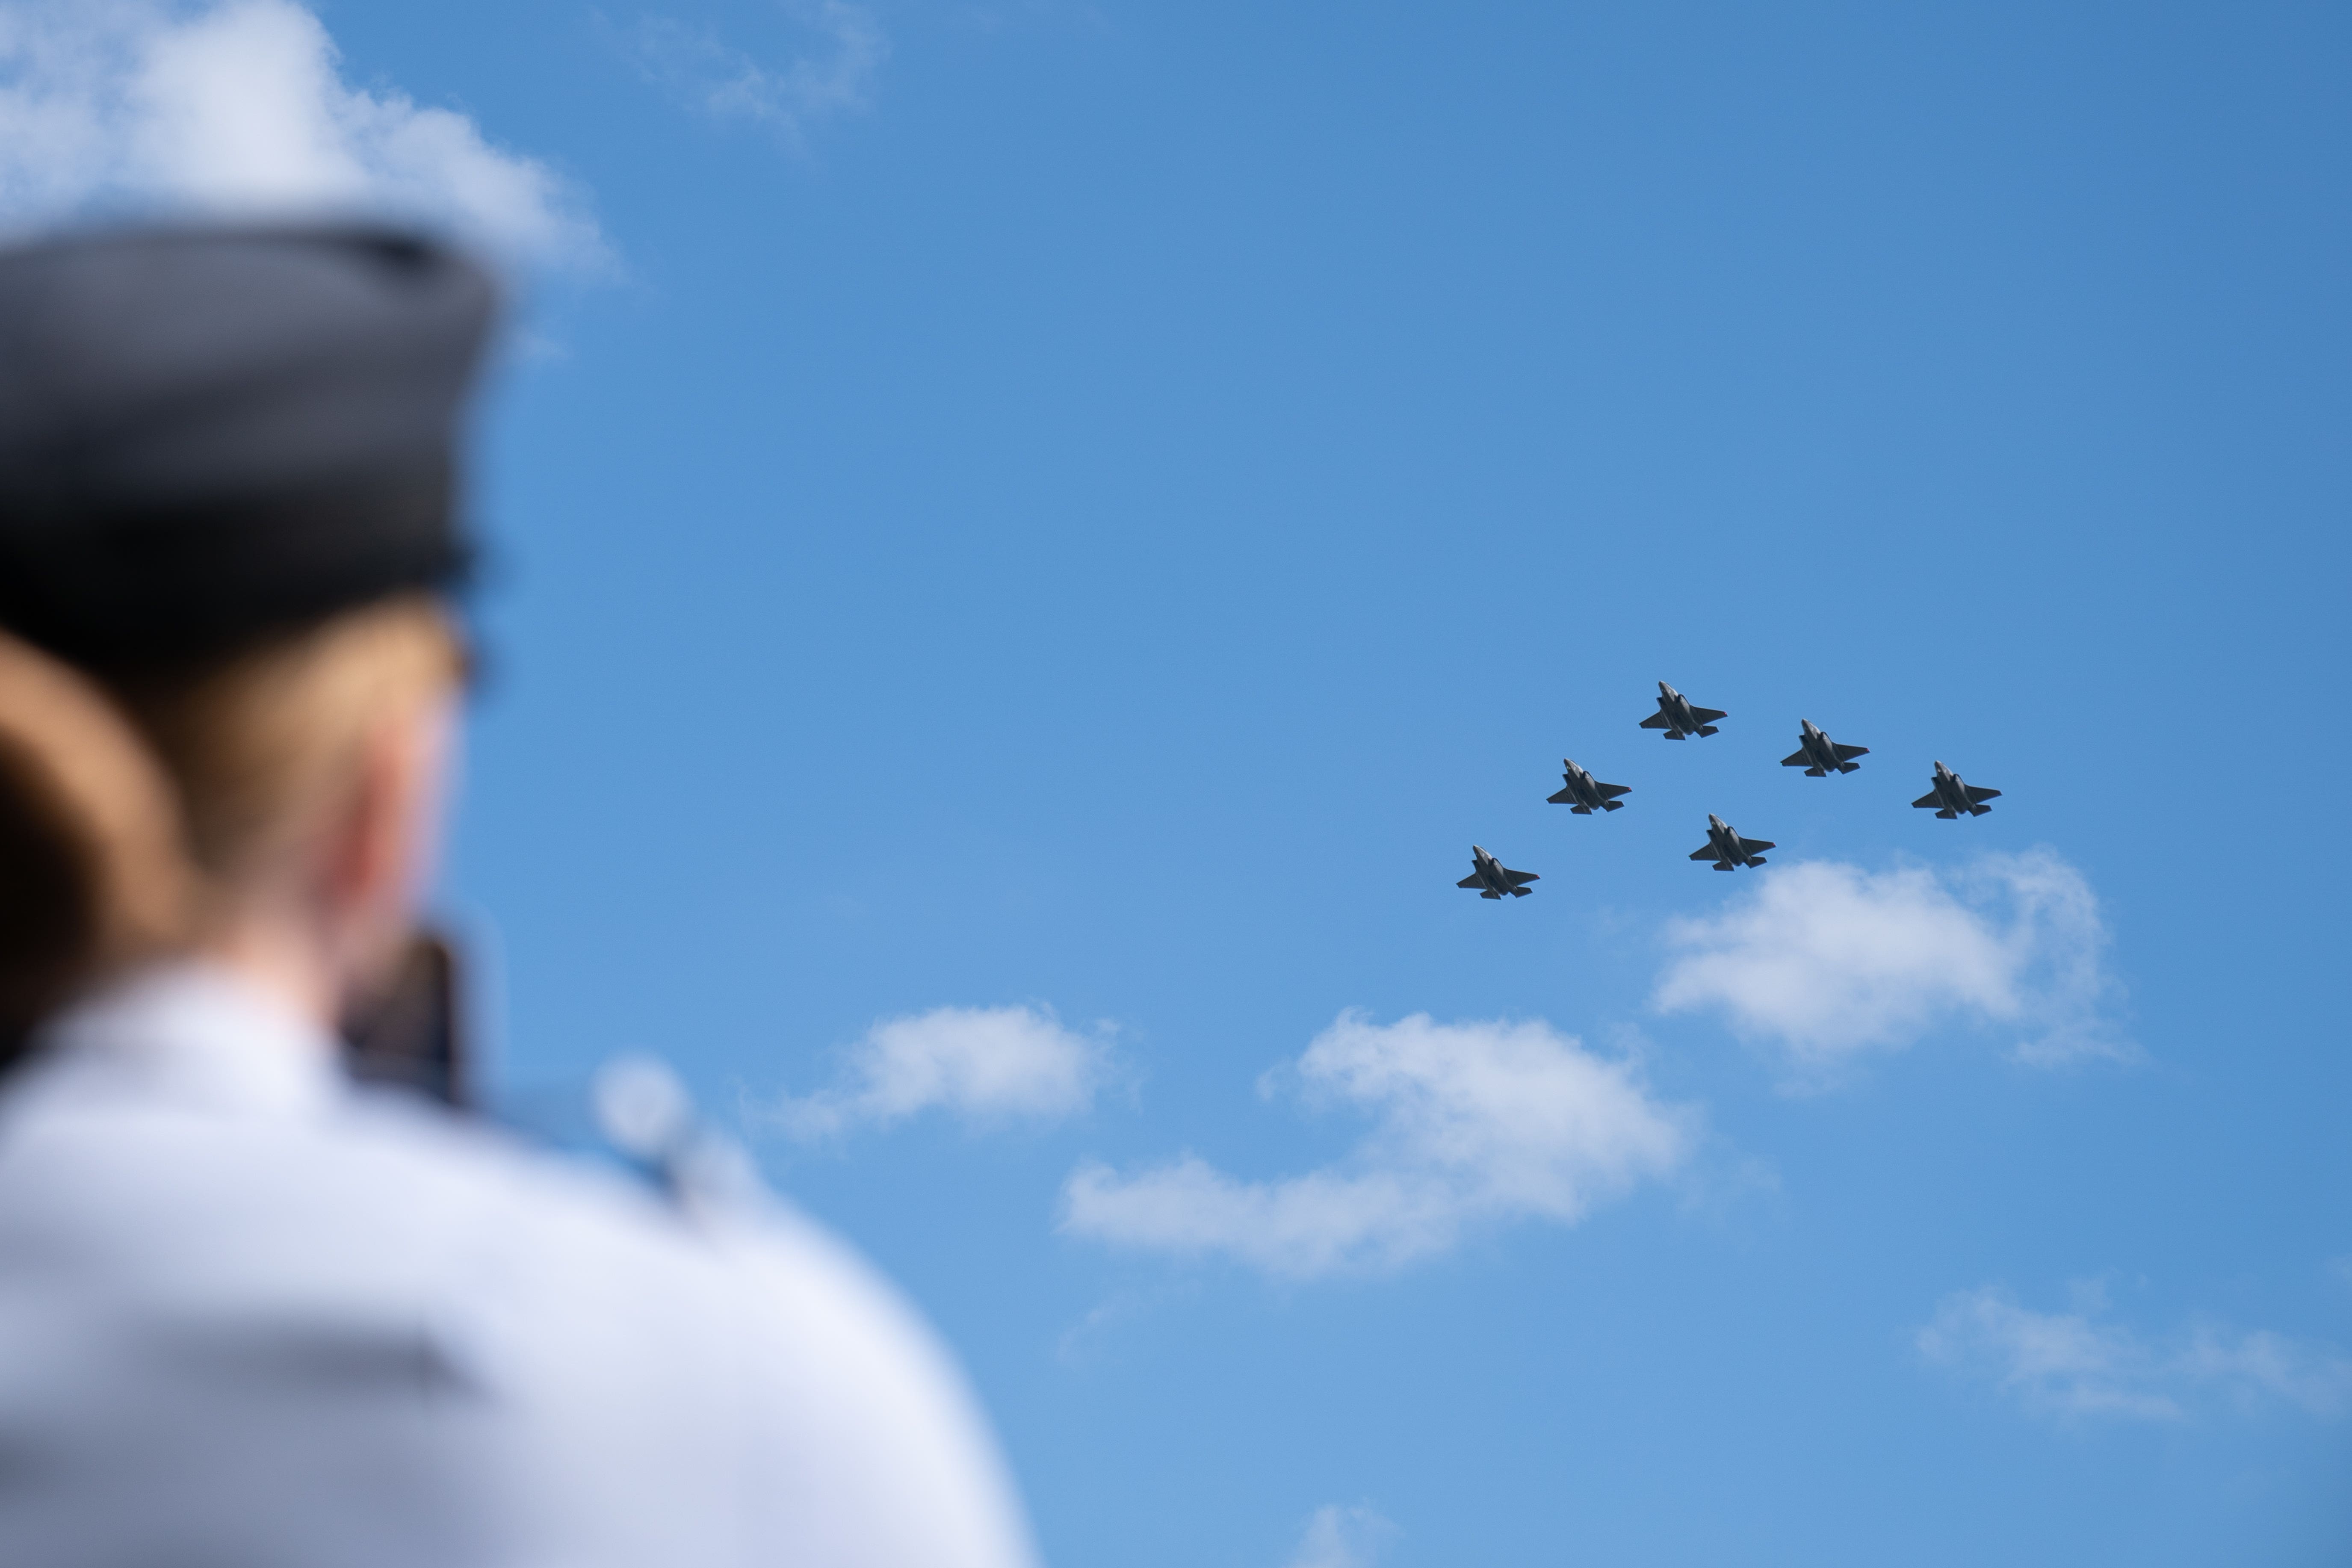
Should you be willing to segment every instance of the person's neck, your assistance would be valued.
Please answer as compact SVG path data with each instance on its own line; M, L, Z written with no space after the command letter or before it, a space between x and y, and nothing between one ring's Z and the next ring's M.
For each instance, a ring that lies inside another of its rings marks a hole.
M248 913L223 922L201 945L200 954L317 1029L320 1037L332 1037L340 1025L342 1000L341 977L316 938L298 922Z

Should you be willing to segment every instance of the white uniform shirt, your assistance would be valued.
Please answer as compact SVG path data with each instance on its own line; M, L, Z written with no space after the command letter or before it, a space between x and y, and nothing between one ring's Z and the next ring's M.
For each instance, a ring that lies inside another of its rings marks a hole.
M348 1086L327 1042L218 972L188 966L147 973L67 1014L47 1029L42 1051L0 1081L0 1564L70 1568L1028 1568L1034 1559L1009 1482L961 1378L908 1308L839 1244L777 1204L756 1213L683 1213L623 1179L527 1151L418 1104Z

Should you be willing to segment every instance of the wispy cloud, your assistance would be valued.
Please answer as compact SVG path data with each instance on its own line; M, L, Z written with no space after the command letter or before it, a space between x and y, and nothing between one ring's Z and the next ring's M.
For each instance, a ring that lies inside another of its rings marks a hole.
M465 114L419 104L396 90L364 91L341 79L338 48L317 15L296 0L5 0L0 5L0 226L21 230L86 216L140 214L382 215L433 222L517 262L602 266L607 252L576 194L543 163L494 146Z
M1374 1117L1373 1130L1344 1161L1272 1182L1236 1179L1192 1155L1126 1176L1098 1163L1080 1166L1065 1184L1062 1226L1068 1233L1118 1245L1184 1255L1223 1254L1275 1274L1302 1279L1351 1268L1391 1267L1451 1247L1468 1225L1527 1216L1571 1225L1596 1205L1680 1167L1693 1142L1691 1112L1654 1100L1632 1061L1601 1058L1539 1021L1440 1024L1421 1014L1383 1026L1351 1010L1315 1039L1291 1071L1269 1076L1262 1090L1292 1081L1310 1102L1348 1104Z
M865 107L874 80L888 53L888 39L872 11L849 0L784 0L782 11L814 47L779 64L768 64L721 40L714 31L663 16L648 16L617 35L617 42L650 81L701 113L764 126L797 150L805 147L808 131L824 120Z
M1086 1111L1106 1079L1110 1058L1103 1037L1070 1031L1047 1008L1025 1006L949 1007L879 1022L844 1052L835 1084L804 1097L786 1096L751 1111L751 1118L806 1142L835 1137L859 1127L887 1125L931 1110L944 1110L978 1124L1055 1121Z
M1396 1526L1368 1506L1330 1505L1320 1507L1310 1516L1300 1542L1285 1568L1370 1568L1390 1539L1396 1534Z
M2035 1413L2062 1417L2109 1417L2164 1421L2186 1420L2199 1401L2219 1398L2242 1406L2281 1403L2325 1418L2352 1411L2352 1360L2333 1346L2293 1340L2268 1331L2241 1331L2201 1320L2158 1342L2105 1319L2104 1291L2094 1282L2076 1287L2073 1311L2042 1312L2021 1306L2002 1288L1988 1286L1947 1296L1915 1341L1925 1358L1961 1374L1991 1383Z
M1799 862L1757 880L1714 916L1673 922L1666 938L1677 952L1659 979L1652 1000L1661 1011L1719 1010L1742 1037L1777 1043L1802 1075L1820 1076L1862 1051L1904 1047L1948 1022L1964 1021L2011 1031L2018 1058L2039 1066L2128 1052L2108 1016L2118 989L2105 967L2107 935L2095 896L2079 871L2048 850L1985 857L1952 872L1911 866L1876 873L1836 862Z

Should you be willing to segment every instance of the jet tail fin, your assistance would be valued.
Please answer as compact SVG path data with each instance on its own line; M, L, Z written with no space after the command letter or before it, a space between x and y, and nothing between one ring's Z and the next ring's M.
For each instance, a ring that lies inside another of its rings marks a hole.
M1860 763L1849 762L1840 763L1838 771L1842 773L1849 773L1859 769Z
M1514 886L1511 889L1512 897L1523 897L1529 896L1533 889L1524 886Z
M1581 804L1579 804L1571 806L1571 813L1577 815L1591 815L1591 807Z
M1669 730L1664 738L1673 741L1681 741L1686 738L1685 732L1678 731Z
M1624 802L1613 799L1603 801L1602 810L1614 812L1623 808Z
M1980 804L1972 804L1969 809L1971 816L1981 816L1989 813L1993 807Z
M1937 811L1934 814L1940 819L1952 820L1957 820L1958 813L1948 807Z
M1718 727L1712 724L1702 724L1697 731L1697 734L1703 737L1711 736L1718 732Z

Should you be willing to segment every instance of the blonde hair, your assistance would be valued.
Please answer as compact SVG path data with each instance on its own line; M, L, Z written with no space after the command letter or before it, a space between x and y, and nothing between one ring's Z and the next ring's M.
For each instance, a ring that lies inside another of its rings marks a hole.
M446 614L429 598L400 598L350 613L208 665L119 680L114 692L170 778L181 805L185 850L206 883L231 889L275 857L307 826L311 812L355 766L365 737L386 713L437 696L459 678L463 660Z
M446 611L430 597L388 599L219 658L98 679L0 634L0 1060L35 1022L76 992L128 963L195 941L206 921L300 840L359 763L368 735L389 714L438 698L464 676L464 647Z

